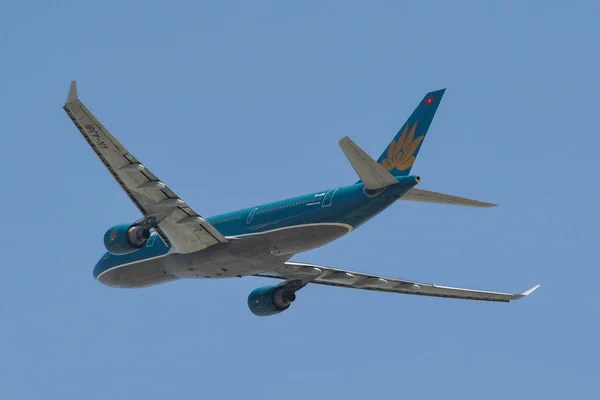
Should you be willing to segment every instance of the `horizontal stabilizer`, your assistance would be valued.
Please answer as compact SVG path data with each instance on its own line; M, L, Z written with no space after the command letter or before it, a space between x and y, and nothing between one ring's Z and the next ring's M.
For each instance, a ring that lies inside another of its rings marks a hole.
M484 208L497 206L497 204L490 203L459 197L441 193L419 189L412 188L400 199L403 200L432 203L455 205Z
M371 190L381 189L394 184L399 183L397 179L387 171L354 142L348 137L344 137L338 142L341 148L350 163L363 183L366 189Z

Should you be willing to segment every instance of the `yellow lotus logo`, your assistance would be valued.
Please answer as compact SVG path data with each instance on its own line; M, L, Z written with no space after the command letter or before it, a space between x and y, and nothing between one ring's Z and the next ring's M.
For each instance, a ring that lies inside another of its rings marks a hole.
M402 133L397 142L394 139L390 144L388 150L387 159L384 159L380 164L388 171L395 169L399 171L405 170L412 167L416 159L413 155L424 138L424 136L417 137L416 140L414 137L418 121L416 121L410 130L407 123Z
M118 235L118 231L117 230L113 230L110 234L110 239L111 241L115 239Z

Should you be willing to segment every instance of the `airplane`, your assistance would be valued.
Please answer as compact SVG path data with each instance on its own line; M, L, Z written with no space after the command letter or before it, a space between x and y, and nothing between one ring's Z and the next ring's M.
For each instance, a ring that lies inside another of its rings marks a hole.
M92 270L94 278L105 285L121 288L140 288L183 279L211 279L253 276L280 279L280 283L255 289L249 294L247 302L250 311L257 316L270 316L286 311L296 299L296 292L310 283L385 292L462 299L507 302L529 296L540 284L520 294L505 293L447 287L305 263L290 260L297 254L320 247L344 236L399 200L478 207L493 207L493 204L415 188L421 177L409 174L446 89L428 92L376 162L347 136L338 141L341 149L360 179L355 183L206 218L200 215L118 142L79 99L76 83L72 81L64 110L101 161L143 215L137 220L108 228L104 236L105 253Z

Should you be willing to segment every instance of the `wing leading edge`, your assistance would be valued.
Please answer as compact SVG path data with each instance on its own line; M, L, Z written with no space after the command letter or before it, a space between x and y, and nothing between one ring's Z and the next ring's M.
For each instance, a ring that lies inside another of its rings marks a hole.
M141 163L120 143L109 132L84 105L78 98L76 83L72 81L66 103L63 108L104 165L144 216L146 221L154 221L155 228L165 242L173 246L176 251L182 253L188 253L201 250L213 245L227 242L223 235L182 200L147 168Z
M520 299L533 293L540 285L534 287L520 294L505 293L457 288L390 278L310 264L294 262L287 262L274 271L260 273L256 276L289 280L301 280L303 286L309 283L385 292L461 299L500 302L507 302Z

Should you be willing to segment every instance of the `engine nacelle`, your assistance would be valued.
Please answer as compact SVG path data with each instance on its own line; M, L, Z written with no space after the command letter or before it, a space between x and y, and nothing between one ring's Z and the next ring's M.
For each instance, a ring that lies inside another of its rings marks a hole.
M295 292L289 288L282 286L269 286L265 287L261 287L254 290L248 295L248 306L252 313L258 316L267 316L274 315L286 310L296 298Z
M104 245L109 252L116 255L120 255L130 253L144 246L150 236L150 228L141 226L129 224L122 224L114 226L107 231L104 236Z

